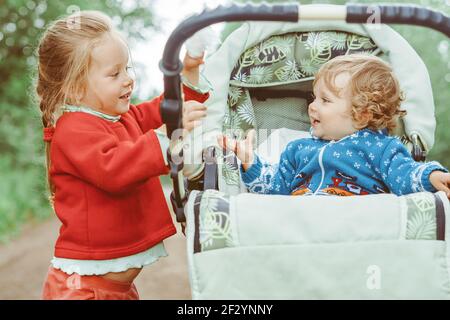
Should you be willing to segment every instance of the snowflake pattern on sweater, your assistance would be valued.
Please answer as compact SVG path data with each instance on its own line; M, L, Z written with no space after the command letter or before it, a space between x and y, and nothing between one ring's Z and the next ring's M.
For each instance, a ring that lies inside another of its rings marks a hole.
M242 179L250 192L267 194L320 195L338 195L342 196L361 195L391 192L400 195L424 191L437 192L428 179L431 172L437 170L448 172L444 167L437 162L420 163L413 160L409 152L397 137L389 136L381 131L375 131L368 129L363 129L336 141L323 140L316 137L301 139L290 142L282 153L278 164L270 164L265 162L256 155L253 163L245 173L241 165L240 169Z

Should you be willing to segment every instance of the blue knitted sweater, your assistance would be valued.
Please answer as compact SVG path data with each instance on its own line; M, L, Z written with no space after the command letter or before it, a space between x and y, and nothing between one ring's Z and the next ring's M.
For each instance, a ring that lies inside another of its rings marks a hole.
M279 163L274 165L263 163L256 154L253 163L245 173L241 165L241 172L242 178L250 192L270 194L292 194L297 195L306 194L329 195L360 195L391 192L400 195L423 191L436 191L429 181L429 176L432 171L439 170L446 172L448 171L436 161L425 163L415 162L408 151L398 138L386 135L381 131L375 131L368 129L363 129L336 141L323 140L316 137L295 140L289 143L281 155Z

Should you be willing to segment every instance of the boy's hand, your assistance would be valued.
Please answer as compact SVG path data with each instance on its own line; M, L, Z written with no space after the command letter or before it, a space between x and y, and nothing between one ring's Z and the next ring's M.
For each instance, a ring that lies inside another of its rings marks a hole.
M201 124L201 119L207 116L206 110L206 106L196 101L187 101L183 103L183 116L182 120L183 128L189 131Z
M434 171L430 174L429 179L431 184L439 191L444 191L449 199L450 199L450 190L448 186L450 185L450 173L446 173L441 171Z
M221 147L234 152L241 162L244 170L245 171L250 167L253 162L254 158L253 143L255 135L255 130L250 130L247 135L246 140L239 140L231 139L223 135L218 135L218 142Z
M203 55L198 58L194 58L190 57L186 52L186 54L183 61L183 68L182 73L183 75L192 85L197 86L199 82L199 66L204 63L203 56Z

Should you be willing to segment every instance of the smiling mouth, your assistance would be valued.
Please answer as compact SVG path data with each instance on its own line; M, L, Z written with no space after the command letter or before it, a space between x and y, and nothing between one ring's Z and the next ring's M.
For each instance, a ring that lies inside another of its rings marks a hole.
M129 99L131 95L131 92L129 92L119 97L119 99Z
M316 125L320 123L320 121L316 119L313 119L312 121L312 125Z

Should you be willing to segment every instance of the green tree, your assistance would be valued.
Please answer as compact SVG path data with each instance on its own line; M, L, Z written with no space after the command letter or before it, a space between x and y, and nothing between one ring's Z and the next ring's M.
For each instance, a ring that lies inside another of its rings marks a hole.
M95 1L83 0L64 0L56 1L34 0L3 0L0 9L0 242L20 230L17 227L26 220L32 218L40 219L48 216L51 212L47 199L47 194L42 137L42 125L38 107L33 98L34 94L33 80L36 76L37 67L35 54L39 39L48 24L59 17L80 10L100 10L108 14L130 41L142 40L149 36L143 31L155 29L150 1L137 0L125 6L118 0Z

